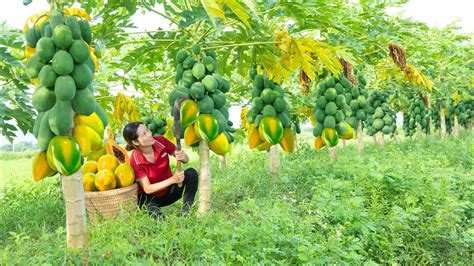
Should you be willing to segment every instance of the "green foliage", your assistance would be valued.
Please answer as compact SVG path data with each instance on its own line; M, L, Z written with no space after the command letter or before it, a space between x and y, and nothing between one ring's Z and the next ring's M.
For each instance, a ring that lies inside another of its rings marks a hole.
M57 176L34 184L30 177L31 167L23 160L8 161L5 167L13 172L7 173L7 189L1 197L0 222L1 264L79 264L83 263L130 264L176 263L180 260L203 264L381 264L470 264L469 253L474 239L471 231L473 194L469 187L472 183L472 155L469 145L471 135L462 134L460 139L443 142L430 138L430 143L406 141L398 144L388 144L382 152L377 146L367 144L363 155L359 155L354 146L348 146L338 156L338 163L331 163L327 153L316 153L308 143L300 139L302 146L294 154L281 154L283 162L279 182L273 185L265 167L267 158L236 144L227 159L227 168L218 170L219 158L212 156L213 182L213 213L197 219L195 209L189 218L181 218L179 203L163 208L166 218L161 221L152 221L144 211L116 221L105 222L90 227L89 247L79 252L65 251L64 205ZM191 166L197 167L196 157L191 152Z

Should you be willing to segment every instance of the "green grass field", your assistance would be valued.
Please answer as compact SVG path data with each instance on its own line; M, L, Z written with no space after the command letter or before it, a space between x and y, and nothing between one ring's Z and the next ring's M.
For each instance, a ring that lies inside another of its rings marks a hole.
M31 159L2 159L2 184L5 188L4 195L0 200L0 265L73 264L311 264L446 264L465 265L472 264L474 239L473 218L474 212L472 136L464 132L460 139L443 142L434 137L420 141L405 140L399 144L386 140L386 146L383 150L367 141L363 155L358 155L353 143L344 148L338 147L338 162L330 162L327 150L314 151L308 139L302 137L298 151L292 154L281 154L281 173L277 183L273 184L268 172L268 155L264 152L251 152L244 146L236 146L228 158L225 169L219 169L218 157L212 156L212 212L204 217L181 217L179 203L163 209L167 219L155 222L141 211L115 221L109 221L88 227L90 235L88 248L79 252L65 249L65 210L57 176L36 183L31 180ZM191 165L196 167L198 157L193 153Z

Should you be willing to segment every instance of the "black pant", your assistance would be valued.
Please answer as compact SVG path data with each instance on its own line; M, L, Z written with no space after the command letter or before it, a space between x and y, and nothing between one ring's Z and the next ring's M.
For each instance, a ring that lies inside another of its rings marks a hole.
M145 207L148 211L150 216L154 218L162 217L160 207L167 206L177 201L182 197L183 199L183 203L182 210L185 215L189 213L189 210L193 203L197 191L198 185L198 174L196 170L192 168L189 168L184 171L185 178L184 176L183 186L179 187L175 184L171 185L166 195L161 196L157 196L149 194L138 194L138 201L140 208Z

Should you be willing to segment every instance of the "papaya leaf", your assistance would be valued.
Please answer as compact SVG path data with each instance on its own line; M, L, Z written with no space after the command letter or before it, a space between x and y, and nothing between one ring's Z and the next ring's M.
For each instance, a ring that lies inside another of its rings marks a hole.
M249 21L250 17L244 7L235 0L223 0L222 2L226 4L237 17L249 28L251 28L251 27L248 21Z

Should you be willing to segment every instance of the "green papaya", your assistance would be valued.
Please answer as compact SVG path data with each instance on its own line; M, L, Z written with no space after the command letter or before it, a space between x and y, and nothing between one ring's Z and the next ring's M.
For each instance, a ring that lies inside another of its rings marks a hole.
M57 100L53 108L49 112L48 118L50 130L57 135L65 134L72 128L73 112L71 104L71 101L65 101Z
M71 76L67 75L68 76L59 76L56 80L54 88L54 91L58 100L63 101L70 101L75 97L76 91L76 86L74 80Z
M85 64L76 64L73 69L71 75L74 80L77 89L83 89L88 87L92 82L93 78L93 74L89 67Z
M35 109L40 112L44 112L49 110L49 109L53 108L56 102L56 97L53 91L48 90L45 86L41 86L37 88L33 94L32 99L32 104Z
M72 101L72 107L74 111L78 114L87 116L91 114L95 111L96 104L97 104L93 94L92 94L90 90L86 89L81 89L83 90L77 90L76 94L73 100Z

